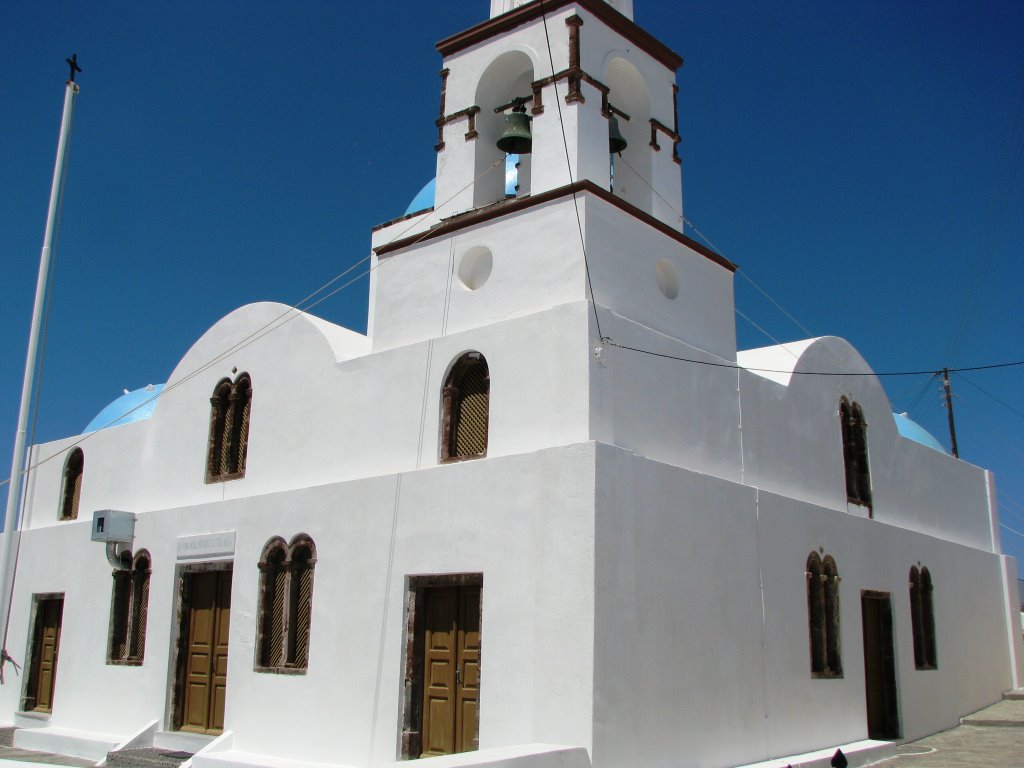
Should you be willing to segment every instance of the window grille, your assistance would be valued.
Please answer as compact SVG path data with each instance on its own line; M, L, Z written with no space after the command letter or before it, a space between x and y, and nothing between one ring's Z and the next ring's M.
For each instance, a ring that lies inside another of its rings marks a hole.
M487 451L489 418L489 371L485 358L479 352L471 352L460 357L452 367L443 390L443 406L441 460L445 462L484 457Z
M70 452L66 461L63 476L63 484L59 520L72 520L77 519L84 469L84 454L82 450L76 447Z
M313 571L316 560L314 543L307 535L299 534L287 545L281 537L274 537L265 547L259 566L261 583L256 666L256 671L299 672L308 669L312 607Z
M151 560L147 550L140 550L126 569L118 569L113 572L113 587L111 609L110 641L108 651L108 664L142 665L144 659L151 567Z
M232 382L228 377L217 383L211 398L211 407L206 479L207 483L227 481L244 477L245 471L252 396L251 377L246 373L242 373Z

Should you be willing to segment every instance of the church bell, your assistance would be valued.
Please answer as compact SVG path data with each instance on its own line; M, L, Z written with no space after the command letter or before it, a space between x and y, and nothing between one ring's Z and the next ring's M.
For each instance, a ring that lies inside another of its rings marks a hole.
M614 154L620 153L629 145L621 133L619 127L617 119L615 115L611 114L609 121L609 153Z
M532 150L532 135L530 127L531 118L527 115L525 105L519 104L511 112L506 115L506 123L505 130L496 143L498 149L510 154L529 154Z

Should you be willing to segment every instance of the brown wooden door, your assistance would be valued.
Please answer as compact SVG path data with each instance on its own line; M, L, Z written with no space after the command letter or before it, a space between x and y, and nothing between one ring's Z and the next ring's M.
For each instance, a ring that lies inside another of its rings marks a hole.
M51 712L53 701L62 621L63 597L38 600L32 652L32 665L26 695L26 708L37 712Z
M480 586L430 588L425 590L424 611L424 690L422 734L422 757L477 750L480 661Z
M213 571L191 574L188 578L187 630L185 649L185 670L182 712L180 730L217 734L223 730L226 687L228 645L230 618L231 571Z
M900 732L897 703L891 601L888 593L866 592L862 594L862 614L865 666L865 677L868 731L869 738L882 740L898 738Z

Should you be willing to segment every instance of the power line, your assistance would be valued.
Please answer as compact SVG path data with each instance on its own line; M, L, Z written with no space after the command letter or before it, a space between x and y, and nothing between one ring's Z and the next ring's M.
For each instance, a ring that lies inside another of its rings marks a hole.
M92 436L138 410L154 402L212 367L233 354L255 343L297 317L327 300L380 267L383 262L379 262L350 280L314 301L309 301L369 260L372 254L354 263L279 315L177 381L135 406L120 414L92 432L82 435L75 441L65 446L55 453L25 468L19 473L23 476L89 440ZM437 212L500 165L504 160L499 160L439 205L435 205L433 211ZM403 237L420 223L419 218L388 241L393 243ZM409 245L414 245L430 233L428 228ZM11 478L0 481L0 487L10 484Z
M1011 534L1015 534L1023 539L1024 539L1024 532L1011 527L1001 520L999 520L999 528L1005 528L1011 532Z
M657 357L695 364L756 372L816 376L870 376L883 377L935 375L942 371L923 370L876 372L811 371L807 371L772 369L741 365L733 363L721 363L677 356L652 351L620 344L611 339L604 339L605 343L611 346L626 350ZM948 368L949 372L973 371L1018 366L1024 365L1024 360L1011 362L960 368Z
M591 297L591 301L597 334L599 339L603 339L597 307L597 302L592 283L577 195L573 177L571 160L561 107L561 102L558 96L558 81L554 77L556 73L554 65L544 1L540 0L540 5L545 38L552 78L552 86L556 92L554 101L557 109L560 131L562 136L568 174L579 234L586 278Z
M996 396L971 380L960 372L968 369L950 369L951 372L957 372L959 378L965 381L978 390L1013 413L1024 418L1024 412L1018 410Z

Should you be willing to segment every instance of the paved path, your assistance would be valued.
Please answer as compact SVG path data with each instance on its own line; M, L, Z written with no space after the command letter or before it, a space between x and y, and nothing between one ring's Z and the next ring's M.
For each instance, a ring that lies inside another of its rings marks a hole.
M0 746L0 760L22 763L45 764L49 765L70 766L77 768L90 768L95 765L95 761L83 758L73 757L12 747ZM9 768L16 768L12 763Z
M915 742L902 745L897 749L897 756L874 764L880 768L991 768L1024 768L1024 699L1002 701L964 718L962 725Z
M962 725L915 742L908 743L897 747L897 756L872 764L881 768L1024 768L1024 689L1009 694L1007 699L962 719ZM89 760L9 747L0 746L0 761L11 761L5 768L16 768L17 763L68 766L75 768L89 768L95 764Z

